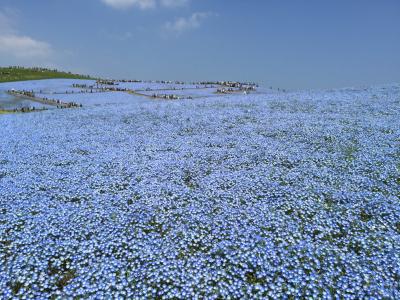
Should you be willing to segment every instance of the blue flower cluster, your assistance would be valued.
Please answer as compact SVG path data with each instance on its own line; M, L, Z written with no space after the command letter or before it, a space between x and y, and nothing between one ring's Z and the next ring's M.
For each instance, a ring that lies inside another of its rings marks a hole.
M178 101L154 101L122 93L107 93L66 95L85 105L81 110L51 110L39 113L1 115L0 123L0 298L43 299L47 298L186 299L400 299L400 85L388 85L361 89L350 89L222 96ZM23 89L36 89L26 82Z

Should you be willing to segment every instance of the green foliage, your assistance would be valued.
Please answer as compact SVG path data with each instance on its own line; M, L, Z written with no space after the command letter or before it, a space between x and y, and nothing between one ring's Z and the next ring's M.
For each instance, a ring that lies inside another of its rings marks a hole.
M13 67L0 67L0 82L8 82L17 81L34 80L45 79L60 78L83 79L93 79L89 76L76 74L69 72L65 72L59 71L55 69L37 68L31 68L17 67L11 66Z
M5 110L4 110L0 110L0 115L3 114L7 114L12 112Z

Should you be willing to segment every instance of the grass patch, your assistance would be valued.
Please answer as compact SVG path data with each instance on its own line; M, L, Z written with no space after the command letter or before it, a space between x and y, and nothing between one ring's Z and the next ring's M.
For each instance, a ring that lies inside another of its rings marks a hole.
M400 221L396 223L395 226L396 231L400 234Z
M373 216L369 213L364 210L361 210L360 215L360 217L361 221L366 222L370 221L371 220Z
M245 279L248 284L250 284L254 285L258 284L262 285L265 284L265 280L264 278L260 278L257 276L256 271L249 271L245 273Z
M344 147L343 153L344 155L345 160L346 160L350 162L354 160L358 151L359 150L357 145L355 144L354 144Z
M195 181L194 176L190 171L186 170L185 169L183 177L183 181L186 186L191 189L194 189L198 187L197 183Z
M11 289L13 294L16 295L20 292L19 291L23 288L24 284L18 281L11 283Z
M12 111L4 110L0 110L0 115L3 114L11 114L15 112Z
M69 282L73 280L76 276L76 274L74 270L68 270L63 274L59 280L57 280L56 285L58 288L59 289L61 290L69 284Z

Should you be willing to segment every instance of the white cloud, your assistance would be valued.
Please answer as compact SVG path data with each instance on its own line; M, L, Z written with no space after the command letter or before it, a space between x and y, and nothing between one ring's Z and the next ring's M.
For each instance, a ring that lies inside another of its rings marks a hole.
M0 54L12 57L19 58L45 58L52 53L52 49L51 45L45 42L37 40L31 37L21 34L15 29L15 25L16 13L9 10L0 11Z
M30 37L20 35L10 34L8 35L0 35L0 52L14 56L18 58L36 58L47 57L52 52L51 47L48 43L36 40Z
M161 0L161 5L165 7L178 7L187 5L189 2L189 0Z
M150 9L158 7L162 7L171 8L184 6L188 4L190 0L101 0L103 3L115 9L119 9L121 10L128 9L134 7L136 7L143 10Z
M156 7L156 1L154 0L102 0L102 2L111 7L117 9L126 9L132 7L137 7L143 10L152 8Z
M190 17L186 18L183 17L179 18L172 22L168 22L164 24L163 28L164 32L168 34L172 34L178 36L183 33L192 30L196 29L200 27L204 20L211 16L215 15L215 14L207 12L195 12L197 13L193 13Z

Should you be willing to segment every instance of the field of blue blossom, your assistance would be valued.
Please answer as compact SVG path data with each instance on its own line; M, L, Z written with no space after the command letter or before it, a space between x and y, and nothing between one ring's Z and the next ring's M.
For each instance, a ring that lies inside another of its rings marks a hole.
M161 299L400 299L400 84L377 87L300 92L218 96L188 100L155 100L119 92L57 95L83 104L83 108L0 115L0 298L55 299L83 298L94 299ZM56 91L71 87L67 81L61 80L54 86L20 83L24 89Z
M190 84L184 83L186 84L174 83L170 83L150 81L144 81L142 82L119 82L118 86L122 88L138 90L142 90L143 91L147 89L157 90L172 89L179 89L186 88L192 89L196 88L198 86L203 86L205 85Z
M70 92L79 90L72 87L72 83L77 83L91 85L95 84L95 80L84 80L62 79L48 79L46 80L40 80L26 81L12 82L0 83L0 91L3 90L15 89L16 90L33 90L37 92L42 91L43 93L64 92L68 91Z
M206 97L215 96L217 91L217 88L188 88L190 89L163 90L157 91L150 90L152 91L142 91L143 94L151 96L155 93L161 93L167 95L189 96L194 97Z

